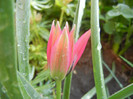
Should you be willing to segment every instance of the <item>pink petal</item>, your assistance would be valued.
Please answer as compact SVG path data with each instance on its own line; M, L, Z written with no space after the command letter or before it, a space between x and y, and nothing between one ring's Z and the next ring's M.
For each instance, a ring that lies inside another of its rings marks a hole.
M61 74L60 75L59 78L63 73L65 77L66 74L69 66L69 60L70 62L69 55L69 51L70 53L69 48L69 39L68 35L66 31L66 29L64 29L63 32L60 37L55 44L52 49L51 53L50 66L51 64L50 68L52 75L56 75L57 72Z
M47 47L47 55L48 65L49 67L50 61L51 52L52 42L53 34L55 30L54 21L53 22L51 28L50 34Z
M69 33L69 27L68 22L66 22L66 27L65 25L68 35Z
M54 20L51 27L50 36L48 42L47 50L47 54L48 66L50 66L50 59L52 46L55 44L56 40L60 37L61 33L61 31L60 26L58 20L55 28L54 22Z
M60 37L61 33L61 29L59 23L59 22L58 20L53 34L52 42L52 46L55 44L56 40Z
M74 69L76 65L83 53L87 44L88 40L89 39L91 34L91 30L89 30L81 36L74 46L74 55L73 59L74 63L73 68Z
M70 67L73 61L72 58L73 60L73 55L74 43L74 35L75 29L75 25L74 25L69 35L70 47Z

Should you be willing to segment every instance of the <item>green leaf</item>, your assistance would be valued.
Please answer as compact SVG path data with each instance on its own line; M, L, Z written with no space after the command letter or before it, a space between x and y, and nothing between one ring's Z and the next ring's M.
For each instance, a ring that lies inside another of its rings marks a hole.
M113 33L115 30L115 22L109 21L105 23L103 27L105 32L109 34L113 34Z
M30 70L29 79L31 81L33 79L35 71L35 67L33 65L31 68L30 66Z
M123 99L133 94L133 83L129 85L120 90L109 97L108 99Z
M50 73L49 70L45 71L41 71L40 74L39 72L35 79L30 82L34 85L43 81L49 78L47 77L50 77Z
M102 62L103 64L106 68L111 74L116 81L119 85L122 89L123 87L123 86L120 81L119 81L115 75L111 70L107 64L103 61ZM115 68L115 63L113 61L112 66L114 66Z
M55 82L47 81L50 83L45 83L45 85L40 86L36 88L37 91L41 93L45 96L48 96L54 91L52 90L54 86L55 88Z
M76 9L76 13L74 18L74 22L73 22L76 26L75 34L76 32L75 36L76 42L79 36L79 33L82 19L84 11L86 0L81 0L83 1L79 0L78 1L77 8Z
M18 76L18 79L21 91L22 94L24 99L31 99L31 98L28 94L25 88L24 87L24 86L20 78Z
M96 88L94 86L92 89L83 96L82 97L81 99L91 99L96 93ZM106 84L110 81L111 81L113 77L112 74L109 74L105 79L105 84ZM112 71L114 74L115 70L115 66L112 67Z
M39 32L38 32L41 37L45 40L48 41L49 35L49 31L47 29L43 28L39 28L39 25L38 28Z
M22 94L21 94L17 78L17 72L16 74L17 68L17 57L16 44L15 37L16 37L14 29L15 28L14 19L14 0L0 0L0 82L3 86L4 91L8 96L11 99L23 99Z
M129 66L133 67L133 64L129 61L123 57L121 55L120 58L126 62Z
M41 11L41 10L50 8L54 5L50 3L50 0L41 0L43 1L35 0L31 0L31 6L35 9Z
M115 7L111 10L107 12L108 15L112 17L115 17L121 15L126 18L133 18L133 11L128 5L122 4L118 4L117 6L113 6Z
M41 97L41 96L34 88L25 78L22 74L18 72L18 75L23 85L29 96L33 99L42 99L44 97Z
M74 14L76 6L73 4L68 4L67 7L64 8L65 11L68 16L70 16L74 17Z
M92 48L91 46L92 51L92 55L93 69L95 83L97 94L97 98L100 99L107 99L107 96L105 88L103 69L102 63L101 52L101 48L100 37L100 33L99 18L99 0L91 0L91 42Z
M0 83L0 99L9 99L7 95L5 87Z
M80 28L82 20L84 10L85 6L86 0L81 0L83 1L79 0L78 1L76 9L76 15L75 13L73 24L77 25L76 26L76 29L75 34L76 32L75 38L76 42L78 40ZM63 99L69 99L70 95L71 82L72 78L72 73L70 73L69 76L66 77L64 83L63 95Z
M30 34L29 32L30 12L30 0L17 0L16 3L16 33L17 39L18 55L18 62L19 70L28 80L29 78L29 38Z

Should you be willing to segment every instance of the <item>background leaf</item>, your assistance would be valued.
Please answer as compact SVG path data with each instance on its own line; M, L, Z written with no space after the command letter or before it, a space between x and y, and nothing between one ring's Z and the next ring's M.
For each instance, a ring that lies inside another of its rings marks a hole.
M41 97L41 96L34 88L24 77L21 73L18 72L18 75L25 89L29 96L33 99L42 99L44 97Z
M14 28L15 28L14 21L14 0L0 0L0 82L3 86L4 91L8 96L11 99L23 99L22 94L21 94L17 78L17 72L16 74L17 68L17 58L16 43L15 39L16 39Z
M114 7L115 8L109 11L108 12L107 14L112 17L118 16L121 15L126 18L133 18L133 11L128 5L122 4L118 4L118 5Z
M115 29L115 22L109 21L105 23L103 27L105 32L109 34L113 34L113 33Z

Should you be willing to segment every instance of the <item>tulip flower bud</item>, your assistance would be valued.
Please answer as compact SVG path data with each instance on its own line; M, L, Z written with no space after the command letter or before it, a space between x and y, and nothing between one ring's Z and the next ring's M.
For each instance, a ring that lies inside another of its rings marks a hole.
M75 25L69 34L69 27L67 22L66 25L62 31L60 28L59 23L58 21L55 27L54 22L54 20L51 28L50 35L48 42L47 49L47 56L48 66L50 70L51 74L51 77L56 80L63 80L70 69L71 67L73 70L81 56L82 55L88 40L90 36L90 30L86 32L86 33L82 35L76 43L74 43L74 35Z

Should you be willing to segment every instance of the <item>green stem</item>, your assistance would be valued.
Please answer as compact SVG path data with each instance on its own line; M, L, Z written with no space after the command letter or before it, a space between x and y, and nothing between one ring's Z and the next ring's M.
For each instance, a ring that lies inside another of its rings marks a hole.
M133 24L132 26L129 24L130 27L128 28L128 32L126 36L126 40L124 48L119 52L119 55L125 54L124 53L133 43L133 39L130 39L132 35L133 31Z
M69 96L70 98L70 93L71 85L72 73L72 71L65 79L63 93L63 99L70 99Z
M118 51L120 46L120 42L115 42L113 45L113 49L114 53L118 54Z
M93 67L94 74L94 77L96 89L97 95L97 99L107 99L107 98L104 82L103 69L102 65L101 56L101 49L100 36L99 19L99 0L91 0L91 33L92 31L91 36L92 53Z
M56 82L56 99L61 99L61 82L62 81L58 80Z
M62 24L64 14L64 10L62 8L60 18L59 22L60 20L60 27Z

